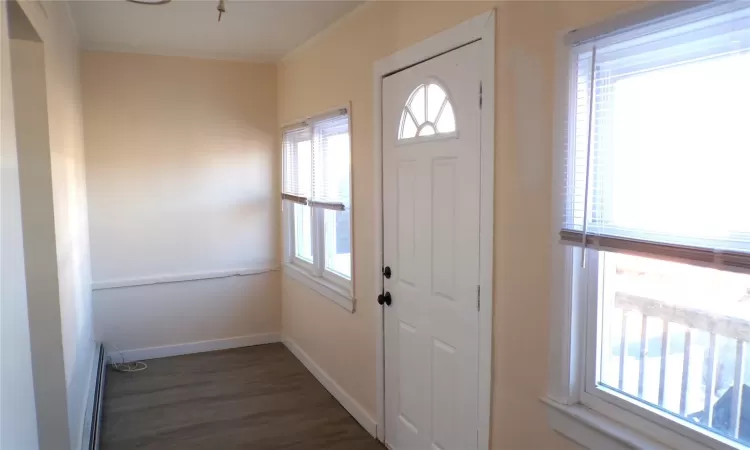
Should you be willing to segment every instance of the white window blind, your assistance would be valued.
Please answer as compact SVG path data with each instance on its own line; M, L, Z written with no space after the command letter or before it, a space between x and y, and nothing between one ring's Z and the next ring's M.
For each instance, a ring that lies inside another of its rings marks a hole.
M301 126L288 129L284 131L283 140L283 177L282 198L291 201L302 204L307 204L312 192L311 178L312 170L311 134L308 126Z
M723 4L713 9L700 8L672 16L643 29L631 30L575 46L572 53L565 186L565 205L560 235L564 243L649 255L736 270L750 271L750 3Z
M283 133L283 176L282 199L322 209L345 210L349 206L350 196L350 159L349 120L347 110L343 109L286 128Z
M335 210L345 210L349 203L350 182L349 177L350 172L349 123L345 110L342 115L337 115L320 120L312 124L313 144L313 153L312 176L313 180L311 206Z

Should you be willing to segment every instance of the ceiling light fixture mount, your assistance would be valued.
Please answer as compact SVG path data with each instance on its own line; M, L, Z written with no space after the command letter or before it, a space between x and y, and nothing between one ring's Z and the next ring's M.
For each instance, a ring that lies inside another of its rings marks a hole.
M225 0L219 0L219 1L217 8L218 12L219 10L218 21L221 21L222 14L226 12L225 4Z
M137 4L146 5L161 5L166 4L171 2L171 0L126 0L129 2Z
M142 5L161 5L166 4L171 2L171 0L125 0L131 3ZM222 16L226 11L226 7L225 0L219 0L218 4L217 9L219 13L218 17L218 21L221 21Z

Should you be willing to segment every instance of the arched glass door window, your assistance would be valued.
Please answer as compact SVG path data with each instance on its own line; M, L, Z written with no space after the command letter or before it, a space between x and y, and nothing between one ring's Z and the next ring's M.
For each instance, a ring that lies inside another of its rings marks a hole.
M456 132L456 124L454 112L452 105L445 90L438 83L426 83L418 86L409 97L402 113L398 138L400 140L444 134L450 134Z

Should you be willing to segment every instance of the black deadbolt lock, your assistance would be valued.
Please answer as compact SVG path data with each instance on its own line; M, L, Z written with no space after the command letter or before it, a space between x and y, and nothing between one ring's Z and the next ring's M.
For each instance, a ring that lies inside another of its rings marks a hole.
M390 279L391 275L391 270L389 266L385 266L383 270L383 275L386 277L384 278Z

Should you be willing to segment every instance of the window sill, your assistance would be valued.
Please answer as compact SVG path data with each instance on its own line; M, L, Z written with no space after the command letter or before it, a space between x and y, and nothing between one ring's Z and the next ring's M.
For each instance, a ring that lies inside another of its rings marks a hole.
M302 269L290 263L284 265L284 273L294 279L300 282L321 295L327 298L339 306L352 313L354 312L354 298L348 290L326 280L322 278L312 276Z
M561 404L549 398L544 397L540 400L547 406L548 420L552 429L583 446L590 449L600 449L623 450L627 449L648 450L666 450L670 448L643 435L617 422L603 416L580 404L572 406Z

